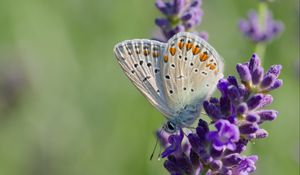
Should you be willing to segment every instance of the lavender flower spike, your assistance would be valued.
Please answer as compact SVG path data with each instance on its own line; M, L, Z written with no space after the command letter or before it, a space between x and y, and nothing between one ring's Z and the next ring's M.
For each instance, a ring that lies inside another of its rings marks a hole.
M156 0L156 6L165 17L161 18L157 18L155 21L156 24L160 29L163 36L161 37L156 36L156 39L163 41L166 41L174 35L179 32L186 31L197 33L201 37L207 40L208 36L206 32L199 32L199 33L194 31L194 28L200 24L202 19L203 13L202 9L200 8L202 0L170 0L166 1L160 0Z
M261 66L259 57L254 53L249 61L245 63L238 64L236 68L240 78L240 82L233 76L220 80L217 86L221 94L221 98L211 98L203 103L203 107L209 117L209 122L200 118L196 131L189 134L186 140L182 130L179 134L173 135L161 135L160 138L162 139L165 150L162 155L167 158L164 165L171 175L197 175L201 174L212 175L247 175L254 172L256 168L255 164L258 160L258 156L245 156L241 154L246 150L248 142L254 139L262 139L268 137L268 132L261 127L264 122L270 122L277 118L278 114L277 110L268 109L264 109L264 107L271 104L273 100L272 96L268 93L282 85L282 80L278 79L282 66L278 65L271 66L265 74ZM215 131L210 131L208 123L213 123L216 129ZM279 85L275 82L281 82Z
M262 23L260 20L256 11L250 11L248 14L248 19L244 19L240 20L239 24L239 28L242 33L251 40L256 43L270 41L277 36L283 31L284 26L282 22L280 21L275 21L272 16L272 12L271 11L267 11Z

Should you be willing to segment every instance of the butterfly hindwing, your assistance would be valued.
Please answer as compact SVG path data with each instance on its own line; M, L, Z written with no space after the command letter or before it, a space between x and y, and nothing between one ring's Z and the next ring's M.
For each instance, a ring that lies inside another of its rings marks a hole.
M164 92L162 83L161 78L161 71L160 67L163 55L164 55L166 44L156 41L141 39L137 39L133 40L130 40L119 43L116 45L114 51L120 65L127 76L149 101L155 107L167 117L171 117L172 113L171 109L168 107Z
M216 51L205 41L195 34L183 32L174 36L169 40L164 57L164 59L161 63L162 71L163 87L165 91L166 99L169 107L175 111L179 111L188 105L192 105L197 108L199 108L204 99L213 92L219 79L223 77L223 61Z

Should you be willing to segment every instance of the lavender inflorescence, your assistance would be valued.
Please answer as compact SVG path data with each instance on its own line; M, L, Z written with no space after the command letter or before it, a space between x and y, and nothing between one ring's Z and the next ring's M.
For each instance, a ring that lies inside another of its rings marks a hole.
M247 19L243 19L239 21L239 28L242 33L252 41L256 43L263 42L267 42L278 36L283 30L283 23L280 21L276 21L273 19L272 12L268 10L263 15L261 20L259 16L259 14L255 11L253 10L248 13L248 17Z
M200 8L202 1L200 0L171 0L166 2L162 0L156 0L156 1L155 5L165 17L161 18L157 18L155 21L156 25L160 28L163 35L163 38L157 38L157 39L162 41L166 41L172 37L174 35L179 32L187 31L197 33L194 28L200 25L202 19L203 13L202 9ZM206 32L201 32L197 34L203 38L207 40L208 36Z
M162 157L168 157L164 164L165 168L173 175L193 175L204 174L208 175L231 174L235 175L252 173L256 169L255 164L258 159L257 155L246 156L242 155L251 140L264 138L268 136L268 132L260 127L263 122L273 120L279 115L277 111L269 109L264 109L264 107L271 104L273 99L269 92L282 86L282 80L278 79L282 66L278 65L271 66L265 74L260 62L259 58L255 53L248 62L241 64L237 64L236 68L240 78L240 84L235 76L231 76L220 80L217 86L221 94L221 98L211 98L203 103L204 109L210 119L209 123L201 118L195 131L190 133L186 138L182 130L177 135L169 135L159 131L158 136L165 148ZM214 124L215 130L209 128L210 124Z
M164 163L164 167L173 175L248 175L256 170L256 162L259 156L253 155L247 156L243 155L247 147L248 143L255 139L261 139L268 136L268 132L260 127L264 122L276 119L278 112L274 110L264 108L272 103L273 97L268 93L282 86L282 80L278 79L282 66L278 65L271 66L266 73L261 65L259 57L254 53L249 61L241 64L237 64L236 68L240 82L236 77L232 76L219 80L217 87L221 94L221 98L211 98L203 103L203 107L209 119L206 121L201 118L195 130L187 135L182 129L176 134L171 135L162 130L157 132L157 136L165 149L161 155L162 158L167 158ZM166 41L174 35L179 32L185 31L197 33L194 28L201 24L203 12L200 7L202 0L169 0L168 2L161 0L156 0L156 6L165 17L156 19L155 23L161 29L163 36L157 39L162 41ZM259 5L259 12L251 11L248 15L248 19L242 19L239 23L239 27L242 33L259 46L257 51L263 51L263 45L277 36L283 31L283 22L273 20L272 14L267 7L268 0L260 0ZM207 40L208 35L204 32L199 32L199 36Z

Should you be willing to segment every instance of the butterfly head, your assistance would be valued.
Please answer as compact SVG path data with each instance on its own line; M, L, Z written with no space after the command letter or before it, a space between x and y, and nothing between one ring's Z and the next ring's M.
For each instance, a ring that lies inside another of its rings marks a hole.
M180 128L184 128L185 127L190 126L194 123L195 119L199 116L200 107L198 108L192 105L187 105L180 111L179 111L177 115L173 117L164 124L163 127L164 130L169 133L173 133L177 132Z

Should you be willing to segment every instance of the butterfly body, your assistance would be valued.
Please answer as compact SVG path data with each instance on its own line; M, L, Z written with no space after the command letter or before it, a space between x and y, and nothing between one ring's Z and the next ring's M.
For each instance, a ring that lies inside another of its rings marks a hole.
M199 115L201 110L202 103L214 90L218 80L223 77L223 61L216 51L205 41L194 34L185 32L181 32L172 37L167 43L162 43L157 41L141 39L129 40L119 43L115 46L114 51L119 63L127 76L149 101L155 107L167 118L167 122L164 124L163 128L170 133L175 132L179 129L192 125Z

